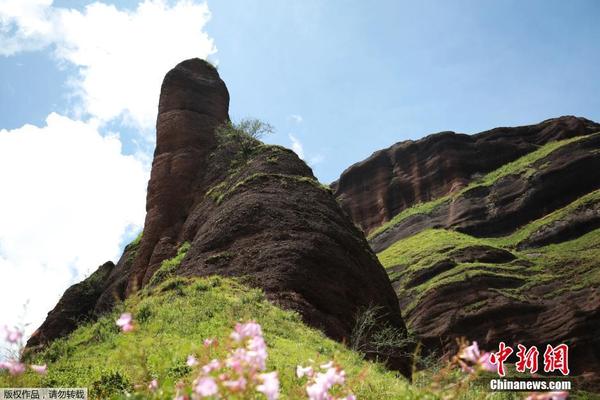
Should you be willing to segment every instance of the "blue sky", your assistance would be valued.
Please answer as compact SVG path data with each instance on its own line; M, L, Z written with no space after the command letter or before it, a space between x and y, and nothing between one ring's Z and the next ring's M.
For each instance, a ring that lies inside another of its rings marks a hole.
M36 273L53 277L54 289L40 296L11 292L0 300L32 304L28 319L35 326L68 285L86 275L101 262L118 257L121 247L142 227L145 189L154 142L154 113L161 77L175 62L195 55L216 61L230 92L232 118L255 117L272 124L277 132L265 140L296 149L312 167L320 181L331 182L348 166L395 142L445 130L473 133L495 127L528 124L570 113L600 122L600 2L592 0L464 1L361 1L273 0L143 1L0 0L0 183L4 189L0 205L0 276L17 286ZM13 323L17 314L1 310L0 319Z
M215 41L219 70L231 93L231 113L233 117L256 117L274 124L278 134L266 140L290 146L289 134L293 134L302 144L307 158L323 158L313 166L318 177L326 183L336 179L347 166L394 142L443 130L472 133L498 126L533 123L558 115L575 114L600 121L600 3L593 1L447 1L376 2L320 1L245 0L207 2L213 16L205 29ZM61 72L48 49L1 58L0 126L9 130L25 123L42 123L49 112L69 109L66 86L70 68ZM135 9L137 1L109 1L122 8ZM56 1L55 6L86 5L89 1ZM291 114L303 116L303 123L294 123Z

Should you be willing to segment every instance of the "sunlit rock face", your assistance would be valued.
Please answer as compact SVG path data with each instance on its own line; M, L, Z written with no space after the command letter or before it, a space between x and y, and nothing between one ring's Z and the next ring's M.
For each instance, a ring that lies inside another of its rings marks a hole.
M378 151L368 158L347 168L338 180L332 184L337 199L355 223L368 233L403 210L417 203L425 202L461 189L479 175L489 172L534 150L545 143L600 131L600 125L583 118L567 116L548 120L534 125L511 128L497 128L474 135L459 134L452 132L437 133L416 141L399 142L386 149Z

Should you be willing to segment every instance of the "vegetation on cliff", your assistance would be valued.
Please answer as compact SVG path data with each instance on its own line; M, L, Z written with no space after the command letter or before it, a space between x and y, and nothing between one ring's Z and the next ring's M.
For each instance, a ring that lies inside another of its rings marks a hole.
M591 132L553 141L484 175L474 175L457 190L409 207L372 232L368 239L392 280L408 329L430 349L447 352L455 348L455 339L466 336L494 349L500 341L542 346L548 343L567 343L570 347L572 373L580 377L580 386L597 390L600 381L597 352L600 342L591 332L597 329L600 319L600 275L597 268L600 255L600 176L596 172L600 166L600 133ZM516 135L514 142L524 140Z
M372 239L390 229L409 217L418 214L429 214L442 204L449 203L472 190L483 187L490 186L502 178L508 175L530 175L536 171L534 164L542 160L553 152L562 147L585 138L587 136L578 136L571 138L548 143L542 146L537 150L523 156L514 161L503 165L499 168L475 180L462 189L444 196L439 197L430 201L416 204L402 211L396 215L389 221L370 232L368 238Z

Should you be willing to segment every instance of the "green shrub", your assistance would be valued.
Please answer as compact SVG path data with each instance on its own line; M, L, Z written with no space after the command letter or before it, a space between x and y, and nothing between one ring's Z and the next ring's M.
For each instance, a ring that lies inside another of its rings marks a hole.
M131 391L133 388L131 384L126 377L124 377L119 371L112 371L104 374L97 380L92 383L91 391L91 395L96 398L106 399L116 394L126 391Z
M260 139L266 135L274 132L274 128L269 124L256 119L243 119L237 123L229 121L223 124L216 129L217 138L221 146L227 146L231 145L239 147L242 160L246 160L252 154L253 150L261 144Z
M372 357L384 363L390 355L401 356L399 355L411 356L415 342L414 338L408 336L407 333L384 322L385 318L381 307L371 306L358 312L355 318L355 324L351 334L349 346L351 349L366 356Z

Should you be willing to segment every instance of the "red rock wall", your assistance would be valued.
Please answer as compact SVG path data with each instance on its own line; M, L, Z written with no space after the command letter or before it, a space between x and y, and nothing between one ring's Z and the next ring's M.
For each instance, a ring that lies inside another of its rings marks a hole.
M600 125L586 119L567 116L548 120L539 124L513 128L498 128L471 136L452 132L444 132L431 135L417 141L407 141L398 143L386 149L376 152L369 158L353 165L344 171L339 180L332 184L337 198L353 221L367 233L384 223L403 210L415 204L428 201L463 188L477 174L485 174L536 149L547 142L600 131Z

